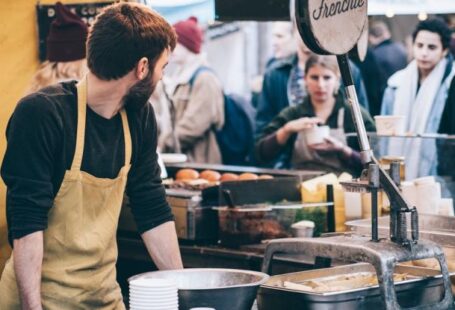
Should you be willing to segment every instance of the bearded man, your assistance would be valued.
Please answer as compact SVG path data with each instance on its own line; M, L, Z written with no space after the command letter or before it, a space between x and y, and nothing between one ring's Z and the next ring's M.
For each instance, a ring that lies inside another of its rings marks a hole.
M7 128L8 145L2 166L1 174L7 186L7 214L9 238L13 251L0 280L0 309L125 309L116 276L115 265L117 258L116 232L123 196L126 189L139 231L158 269L180 269L182 265L172 214L166 201L156 154L157 134L153 110L147 101L161 77L169 55L176 45L176 34L170 25L157 13L142 5L130 3L121 3L107 7L97 18L87 39L87 58L89 73L80 82L68 81L45 88L22 99L13 113Z

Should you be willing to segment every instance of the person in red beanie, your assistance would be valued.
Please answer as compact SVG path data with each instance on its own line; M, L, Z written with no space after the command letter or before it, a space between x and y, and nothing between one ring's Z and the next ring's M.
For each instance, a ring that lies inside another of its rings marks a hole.
M56 83L62 81L75 79L79 80L84 76L87 71L86 54L86 42L88 31L88 27L81 18L60 2L57 2L55 7L56 17L51 23L49 33L46 42L47 59L40 66L33 78L31 84L27 93L32 93L42 88Z
M177 45L170 59L170 64L174 67L164 76L160 94L151 99L152 104L159 110L166 112L170 105L170 112L163 115L171 115L171 120L163 121L160 128L159 147L163 152L181 152L187 155L190 162L220 164L222 160L214 129L222 128L224 121L224 99L222 87L214 71L210 68L205 56L201 51L203 40L203 33L195 16L188 19L174 24L174 28L177 34Z

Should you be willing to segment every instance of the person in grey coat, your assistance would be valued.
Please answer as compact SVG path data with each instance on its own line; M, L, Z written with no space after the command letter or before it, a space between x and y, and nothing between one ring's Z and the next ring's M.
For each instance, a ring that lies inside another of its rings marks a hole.
M387 79L396 72L406 67L407 63L407 54L403 45L392 41L390 32L388 27L383 21L377 21L372 24L370 28L369 39L371 45L373 46L372 51Z

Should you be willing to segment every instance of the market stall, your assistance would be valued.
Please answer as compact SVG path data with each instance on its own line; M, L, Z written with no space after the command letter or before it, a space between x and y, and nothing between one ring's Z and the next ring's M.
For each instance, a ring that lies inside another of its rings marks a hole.
M168 200L174 211L184 262L189 267L214 267L251 269L258 270L259 263L264 274L280 274L271 277L260 286L257 297L259 309L362 309L368 307L375 309L453 309L453 301L449 270L446 258L448 253L439 239L433 237L440 234L432 232L426 216L419 215L420 211L404 197L401 184L403 161L391 159L387 170L373 151L363 123L346 53L356 45L364 32L367 18L367 1L352 1L296 0L294 12L298 29L307 46L317 54L336 54L352 113L360 146L362 162L367 169L360 179L341 180L336 184L343 187L342 193L359 192L367 194L369 214L367 232L358 229L351 233L327 234L320 238L295 238L288 234L288 228L295 218L285 224L283 212L296 209L300 211L316 205L308 205L308 188L303 185L307 179L319 177L321 173L295 171L288 174L278 171L247 168L243 171L228 167L207 167L192 165L171 166L170 180L166 182ZM337 212L333 188L328 187L315 203L327 209L324 220L329 232L335 231ZM125 237L135 232L125 211L120 225L119 246L130 247L129 252L139 258L141 252L134 240ZM433 268L421 269L411 262L434 259L440 271ZM389 218L380 218L379 211L383 207L379 199L382 194L388 201ZM204 306L228 309L217 301L207 299L198 301ZM445 237L451 240L455 235L449 220ZM179 295L181 305L187 305L191 297L183 293ZM156 273L144 273L139 278L154 278ZM294 268L302 270L309 267L316 270L290 273ZM251 308L252 303L240 307L245 310ZM273 264L280 266L272 272Z

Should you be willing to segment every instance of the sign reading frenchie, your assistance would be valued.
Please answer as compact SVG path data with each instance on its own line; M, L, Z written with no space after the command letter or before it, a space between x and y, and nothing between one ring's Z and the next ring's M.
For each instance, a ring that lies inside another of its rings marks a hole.
M367 0L296 0L295 5L296 19L299 30L304 40L310 49L321 54L334 54L339 55L344 54L353 48L361 36L367 21Z

